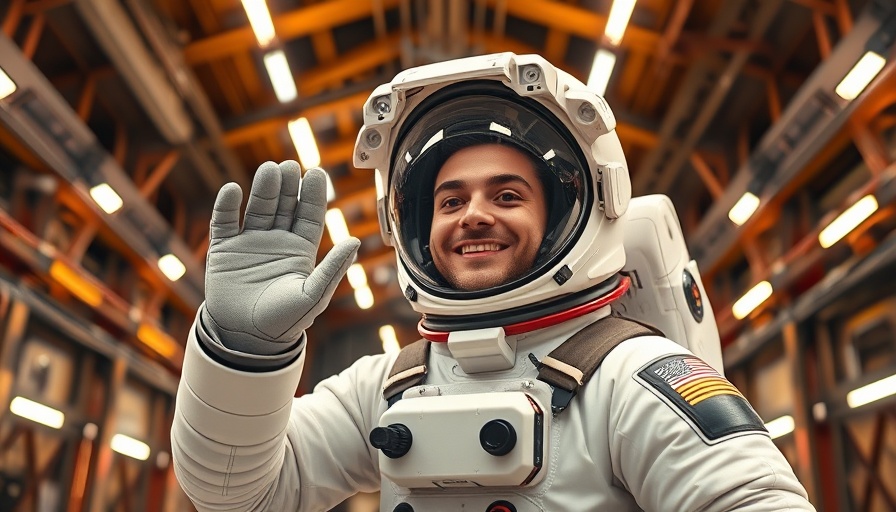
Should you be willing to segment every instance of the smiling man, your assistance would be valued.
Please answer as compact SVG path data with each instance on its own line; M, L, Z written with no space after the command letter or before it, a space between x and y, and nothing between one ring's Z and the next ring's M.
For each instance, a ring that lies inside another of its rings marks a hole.
M509 282L522 276L532 267L543 239L547 220L547 207L543 187L532 160L525 154L507 145L484 144L461 149L448 158L437 175L434 192L434 206L430 245L434 264L443 277L455 288L466 291L480 290Z
M434 64L406 70L373 92L363 108L364 124L355 147L354 165L376 173L378 214L384 243L396 249L398 285L420 319L420 339L397 353L368 355L298 399L293 396L303 370L307 329L326 306L361 245L357 238L341 242L315 264L326 211L326 177L319 169L301 170L296 162L264 163L257 171L240 228L241 190L233 183L221 188L212 215L204 301L187 343L172 432L172 451L176 475L199 511L323 511L355 493L378 491L383 512L464 511L544 512L580 510L647 511L812 511L803 488L744 396L718 372L685 347L640 324L611 314L614 302L627 292L625 233L631 186L612 112L599 95L539 56L504 53ZM682 322L701 322L690 310L677 312Z

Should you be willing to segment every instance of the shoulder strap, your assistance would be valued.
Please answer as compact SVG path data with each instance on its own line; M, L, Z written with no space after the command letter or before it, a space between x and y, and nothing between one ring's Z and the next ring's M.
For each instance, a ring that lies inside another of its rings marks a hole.
M383 396L390 407L400 399L402 393L407 389L422 383L425 379L427 372L427 365L431 343L427 340L421 339L402 348L390 371L389 376L383 387Z
M654 327L630 319L614 316L609 316L587 326L563 343L537 364L539 370L538 379L550 384L553 388L552 399L552 410L554 414L559 414L566 408L579 389L591 378L608 353L620 343L632 338L648 335L664 335Z

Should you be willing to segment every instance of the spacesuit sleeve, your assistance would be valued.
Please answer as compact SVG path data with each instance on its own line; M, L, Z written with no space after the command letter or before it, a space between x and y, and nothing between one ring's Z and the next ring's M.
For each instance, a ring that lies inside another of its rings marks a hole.
M610 441L610 458L614 474L645 511L681 510L696 511L808 511L815 510L784 456L768 436L762 421L739 391L710 367L672 341L652 336L632 339L621 344L604 360L601 369L601 390L611 389L607 429Z
M381 393L383 376L388 370L395 356L367 356L345 371L320 383L313 392L300 398L293 398L304 365L304 354L287 367L271 372L242 372L219 364L204 353L192 333L188 341L171 434L174 469L181 486L199 511L317 511L329 509L356 492L379 489L379 472L376 454L367 442L367 435L385 409Z

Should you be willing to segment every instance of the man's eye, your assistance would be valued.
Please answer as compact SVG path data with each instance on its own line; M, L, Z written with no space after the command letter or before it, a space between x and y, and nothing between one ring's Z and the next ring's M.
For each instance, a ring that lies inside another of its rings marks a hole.
M520 199L520 196L516 194L509 192L505 192L499 195L499 199L502 201L510 202L515 201Z
M459 206L462 204L459 198L449 198L442 201L441 206L443 208L451 208Z

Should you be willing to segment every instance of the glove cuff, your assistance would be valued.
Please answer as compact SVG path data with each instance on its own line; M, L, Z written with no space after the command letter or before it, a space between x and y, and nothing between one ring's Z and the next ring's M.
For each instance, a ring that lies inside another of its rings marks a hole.
M223 330L208 313L203 303L197 315L194 331L197 340L208 356L223 365L237 370L255 372L264 372L282 369L293 363L303 353L306 337L303 331L298 340L292 343L276 342L257 338L246 334Z

